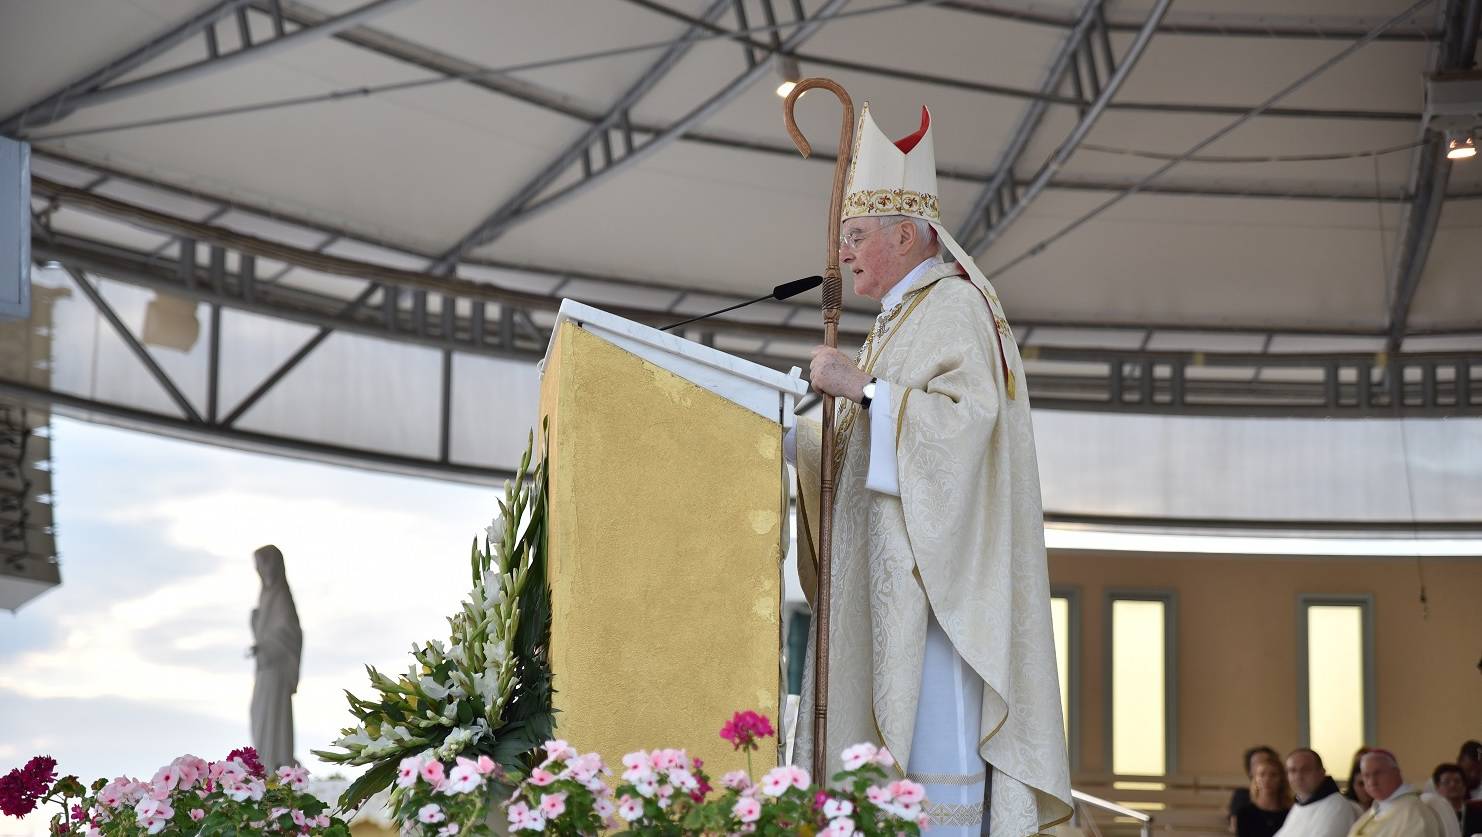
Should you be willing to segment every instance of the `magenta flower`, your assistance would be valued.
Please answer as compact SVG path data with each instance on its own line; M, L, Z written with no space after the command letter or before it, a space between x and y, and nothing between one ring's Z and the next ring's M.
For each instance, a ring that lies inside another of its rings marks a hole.
M230 752L227 757L227 761L239 760L251 775L261 778L267 778L267 772L260 760L259 755L253 747L245 747Z
M14 769L0 779L0 813L19 818L29 814L49 791L56 778L55 768L56 760L48 756L35 756L24 767Z
M758 740L776 734L768 717L751 710L738 711L721 729L720 737L732 743L734 749L756 750L759 746Z

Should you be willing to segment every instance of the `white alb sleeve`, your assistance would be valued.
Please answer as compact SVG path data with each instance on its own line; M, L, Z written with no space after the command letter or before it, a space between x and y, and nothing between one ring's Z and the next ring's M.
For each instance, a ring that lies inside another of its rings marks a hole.
M870 425L870 444L869 465L866 483L867 489L886 495L900 496L896 451L895 447L897 426L896 417L892 408L891 386L888 381L880 380L876 382L876 394L868 410Z

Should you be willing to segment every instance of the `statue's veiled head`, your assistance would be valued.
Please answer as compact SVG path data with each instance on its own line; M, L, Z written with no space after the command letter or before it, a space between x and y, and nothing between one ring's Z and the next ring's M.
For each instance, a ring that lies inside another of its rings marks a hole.
M255 565L263 586L269 587L282 585L286 583L286 575L283 555L275 545L266 545L257 549L254 554Z

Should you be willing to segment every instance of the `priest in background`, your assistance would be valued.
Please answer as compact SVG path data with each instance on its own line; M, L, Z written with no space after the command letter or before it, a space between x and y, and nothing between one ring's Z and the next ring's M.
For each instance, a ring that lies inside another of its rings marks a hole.
M827 737L831 774L840 769L839 749L862 741L889 748L895 773L925 785L932 835L1036 835L1071 817L1071 796L1053 636L1035 447L1021 358L998 297L978 267L941 224L930 113L923 107L919 131L893 144L878 128L867 103L861 112L844 206L838 256L855 294L878 303L882 312L856 359L822 345L814 350L809 375L814 390L836 396L835 484ZM818 423L803 422L789 445L799 470L799 570L804 591L815 592L821 437ZM813 648L810 640L795 761L809 765L812 752ZM941 247L956 259L943 263Z
M1335 780L1328 775L1319 755L1310 748L1298 748L1288 755L1285 765L1287 778L1295 796L1295 801L1276 837L1345 837L1361 813L1359 807L1340 793Z
M1419 791L1404 782L1396 757L1387 750L1375 749L1363 756L1361 762L1361 775L1366 788L1375 800L1372 807L1356 820L1349 832L1349 837L1444 837L1446 832L1443 823L1435 810L1421 799Z

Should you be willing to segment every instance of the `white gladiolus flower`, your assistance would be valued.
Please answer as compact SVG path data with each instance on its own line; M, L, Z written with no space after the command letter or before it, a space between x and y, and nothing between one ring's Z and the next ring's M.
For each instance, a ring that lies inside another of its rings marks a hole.
M446 698L450 691L448 687L440 683L430 676L425 676L420 679L419 684L422 691L432 699L440 701Z

